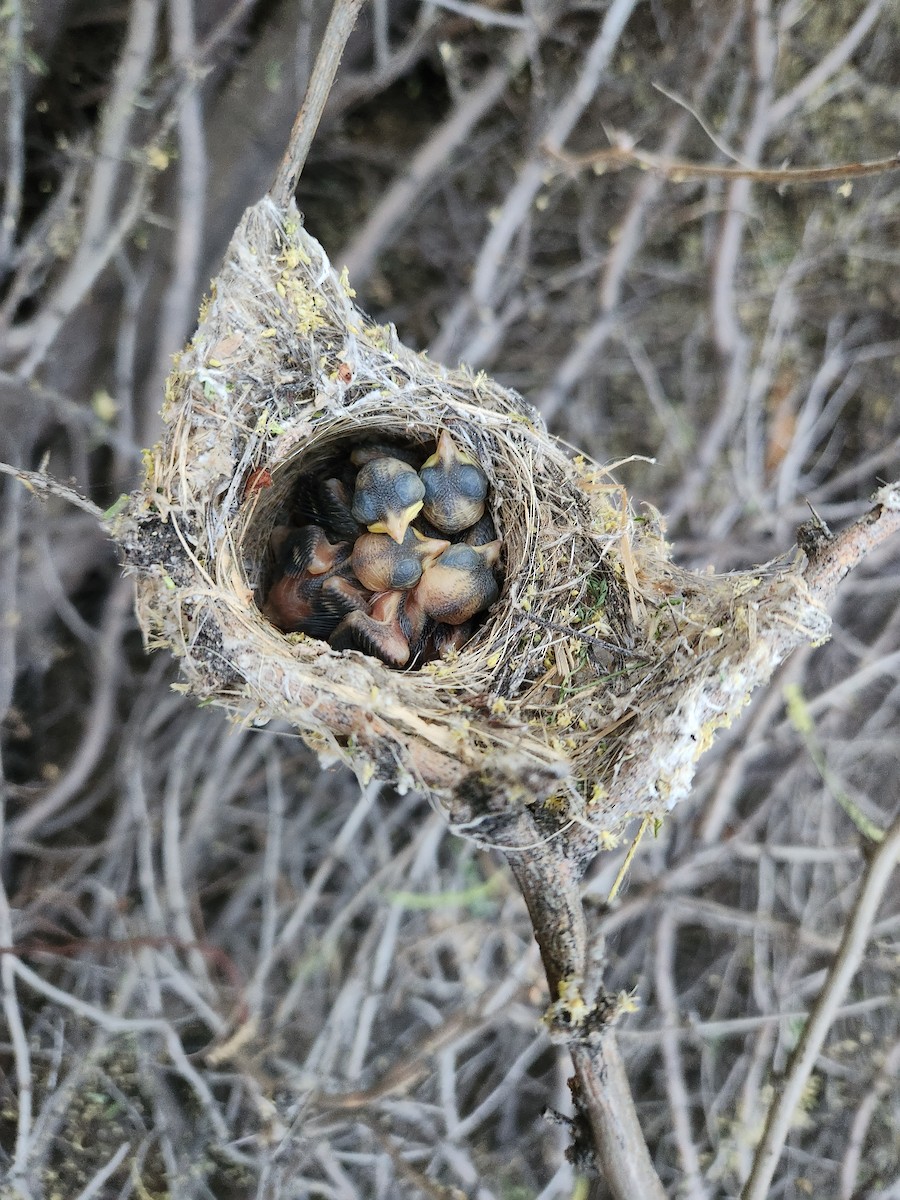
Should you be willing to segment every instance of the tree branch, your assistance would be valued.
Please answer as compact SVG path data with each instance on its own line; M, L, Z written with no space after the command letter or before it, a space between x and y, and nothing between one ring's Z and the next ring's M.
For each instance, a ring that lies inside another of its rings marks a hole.
M306 96L292 128L287 149L269 190L270 198L281 207L286 207L292 198L325 107L346 43L355 24L363 0L336 0L334 5L310 79Z
M807 555L808 564L802 573L811 592L817 599L826 602L832 599L840 583L850 571L894 533L900 531L900 480L880 488L873 497L874 505L867 513L835 536L817 515L798 530L798 543Z
M745 180L782 186L794 184L835 182L900 170L900 153L881 159L807 168L758 168L673 159L635 147L623 136L616 144L607 149L579 155L567 153L550 146L547 153L571 169L591 168L600 175L608 168L636 166L660 173L678 183L702 179Z
M543 961L552 1000L545 1019L553 1039L568 1046L575 1072L571 1087L576 1116L573 1126L576 1152L586 1150L617 1200L665 1200L665 1191L656 1172L641 1127L612 1025L622 1008L596 984L598 995L585 994L588 968L588 936L580 890L582 864L566 854L565 835L550 834L525 809L511 816L501 836L503 849L525 899Z

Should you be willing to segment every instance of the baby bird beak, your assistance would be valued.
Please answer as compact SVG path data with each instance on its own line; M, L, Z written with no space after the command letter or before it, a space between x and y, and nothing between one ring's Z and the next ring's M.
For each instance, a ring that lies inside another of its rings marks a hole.
M391 510L385 516L382 522L369 527L371 531L387 533L396 543L402 544L410 523L418 513L423 505L421 500L402 510Z
M425 488L413 467L397 459L385 457L373 459L362 466L357 477L351 511L354 518L366 526L370 532L388 534L397 544L401 543L411 521L421 509Z
M502 539L496 539L483 545L472 547L475 551L483 560L488 566L493 567L498 564L502 547Z

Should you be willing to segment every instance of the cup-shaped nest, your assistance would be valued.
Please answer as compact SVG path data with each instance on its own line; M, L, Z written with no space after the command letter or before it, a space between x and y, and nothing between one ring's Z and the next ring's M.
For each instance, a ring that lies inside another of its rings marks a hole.
M811 610L807 629L798 621L793 584L760 615L754 588L775 586L770 576L693 576L673 568L655 516L634 517L620 488L598 467L564 451L521 397L481 374L445 368L401 345L393 328L374 324L356 308L347 279L336 272L293 208L285 212L266 200L246 212L192 338L168 379L162 440L147 456L145 486L134 495L117 532L137 581L139 617L149 645L166 645L181 657L186 689L255 723L287 721L326 759L346 761L364 781L374 776L423 789L478 825L478 804L499 790L527 801L562 796L605 829L635 812L663 810L687 790L698 750L742 705L754 680L746 670L723 684L728 664L759 652L760 633L779 603L805 637L822 635L822 619ZM301 478L329 478L361 443L386 441L423 457L431 454L443 430L484 469L488 480L487 509L502 540L501 593L462 649L413 669L398 670L359 650L337 651L316 637L281 633L260 611L271 580L270 539L290 510Z

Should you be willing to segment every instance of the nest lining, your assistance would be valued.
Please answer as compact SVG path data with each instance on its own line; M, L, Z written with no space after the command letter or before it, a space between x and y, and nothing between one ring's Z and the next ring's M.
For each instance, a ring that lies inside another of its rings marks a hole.
M544 766L547 793L563 778L567 802L605 828L635 812L665 809L688 789L695 759L715 729L739 711L755 678L778 660L761 628L783 619L763 601L774 584L770 576L695 576L674 568L654 514L635 518L625 495L602 468L567 454L518 395L464 369L450 371L401 345L393 328L373 324L353 305L352 292L295 213L264 201L244 214L193 340L181 355L167 385L164 438L147 456L146 480L122 521L119 536L138 578L138 613L149 644L166 644L181 656L187 689L252 721L287 720L325 757L346 760L365 781L374 774L447 801L467 778L486 771L513 780ZM399 672L360 652L337 653L316 638L280 634L259 611L269 539L301 474L320 471L359 441L380 439L431 448L443 428L479 461L489 479L489 510L503 543L504 588L472 639L455 657ZM795 636L822 636L822 613L797 614L796 576L782 598ZM669 756L658 754L661 736L672 741Z

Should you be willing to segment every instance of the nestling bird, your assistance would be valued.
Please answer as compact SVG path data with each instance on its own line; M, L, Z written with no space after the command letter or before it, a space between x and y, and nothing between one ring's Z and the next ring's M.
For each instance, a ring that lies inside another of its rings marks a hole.
M460 650L471 638L475 631L475 623L472 619L460 625L452 625L440 623L435 626L431 636L431 641L434 652L439 658L445 658Z
M423 513L427 519L441 531L452 533L463 531L478 522L484 511L488 485L487 476L475 460L456 445L449 433L445 429L438 439L436 453L427 459L419 472L424 488Z
M382 457L370 461L361 468L357 477L351 512L354 518L365 525L371 533L387 533L396 543L401 543L410 523L420 510L425 492L424 485L412 466L393 457Z
M499 539L480 547L471 547L464 543L453 544L424 575L405 603L404 610L412 628L417 629L422 621L422 615L444 624L459 626L490 606L498 596L499 590L492 568L498 561L502 543Z
M295 484L292 517L298 525L314 524L324 529L329 536L339 540L353 542L360 532L360 523L354 519L351 509L351 496L343 482L337 478L321 479L312 475L302 475Z
M341 572L348 569L350 547L345 543L331 544L319 526L307 526L300 529L276 529L272 536L273 549L280 574L270 589L262 609L263 613L277 628L286 633L301 632L324 640L347 613L358 609L366 609L367 595Z
M353 548L351 562L353 571L364 587L375 593L391 589L409 589L417 584L424 570L428 569L450 545L448 541L429 538L410 526L400 544L382 533L366 533L358 538Z
M385 592L375 597L368 612L359 610L349 613L332 633L329 642L335 650L358 649L380 659L390 666L403 667L411 656L409 643L401 628L399 615L404 593L395 590Z
M299 528L291 526L275 526L270 537L269 550L273 557L276 572L291 570L295 573L307 572L313 575L322 574L342 565L350 556L351 546L346 541L331 542L323 528L316 524L307 524Z
M375 459L389 457L398 459L416 468L422 457L422 452L412 447L393 442L380 441L363 444L354 448L349 455L350 462L358 468Z
M497 539L496 529L493 521L489 513L484 513L474 526L466 531L461 540L473 547L483 546Z

